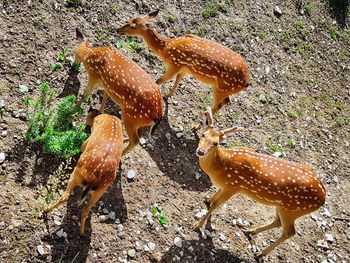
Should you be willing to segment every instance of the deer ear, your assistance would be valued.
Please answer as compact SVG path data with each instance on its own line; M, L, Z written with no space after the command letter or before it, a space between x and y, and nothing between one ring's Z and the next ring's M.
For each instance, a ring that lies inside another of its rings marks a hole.
M199 120L200 128L202 128L206 129L208 127L207 118L205 114L206 113L200 112L199 115Z
M78 28L76 28L76 38L79 42L80 43L84 41L84 37L80 29Z
M236 132L240 132L244 130L244 128L240 127L231 127L233 128L229 128L221 131L224 138L225 136L226 138L231 136Z
M158 14L159 10L160 9L155 9L157 10L152 11L148 14L148 18L151 19L155 18Z

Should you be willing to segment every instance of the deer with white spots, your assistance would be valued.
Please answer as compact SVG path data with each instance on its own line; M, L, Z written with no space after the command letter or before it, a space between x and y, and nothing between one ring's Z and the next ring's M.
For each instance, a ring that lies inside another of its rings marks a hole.
M116 30L120 35L134 35L143 37L148 45L163 61L167 66L167 71L155 82L158 84L164 83L176 75L176 79L170 92L165 98L172 96L177 86L181 80L187 73L192 75L199 80L213 86L213 91L214 103L212 111L215 114L221 107L230 102L229 96L242 90L250 83L250 76L246 61L242 56L228 48L216 42L199 37L195 35L189 34L180 37L176 39L161 37L151 25L149 20L156 17L159 10L156 10L143 17L137 17L130 19L129 23Z
M66 190L58 201L43 211L47 213L61 204L67 201L70 194L75 186L80 186L84 187L82 194L82 203L89 192L91 197L86 207L82 209L80 228L80 234L84 236L84 231L85 221L91 208L99 199L114 180L116 176L117 169L121 158L123 145L123 138L122 129L120 121L117 117L106 114L99 114L98 110L89 111L87 124L92 124L92 130L91 134L81 147L82 153L74 170L71 176Z
M260 203L276 207L276 216L272 223L259 227L248 230L247 234L256 234L263 231L282 226L283 231L281 237L275 242L261 252L257 257L264 256L280 244L295 234L294 222L297 218L310 213L316 210L324 204L325 200L325 187L311 168L306 165L289 161L265 154L258 153L249 148L243 147L238 147L230 149L222 149L219 144L224 137L243 130L243 128L237 127L219 131L215 130L212 125L212 114L209 106L205 114L201 113L201 125L205 130L196 151L201 168L208 174L213 184L220 189L208 200L210 208L206 215L198 222L196 223L195 228L199 228L204 224L211 213L222 204L228 200L234 195L240 193L246 195Z
M123 155L137 145L144 126L153 125L149 132L152 134L162 117L162 99L161 92L158 86L140 66L130 59L122 54L117 48L110 46L103 47L91 45L86 39L85 42L82 34L78 28L75 34L80 43L75 53L75 63L83 63L88 75L88 83L83 93L83 97L79 102L80 105L95 89L101 88L105 89L100 109L102 113L108 96L121 107L122 113L122 117L128 138L124 140L129 142L123 151Z

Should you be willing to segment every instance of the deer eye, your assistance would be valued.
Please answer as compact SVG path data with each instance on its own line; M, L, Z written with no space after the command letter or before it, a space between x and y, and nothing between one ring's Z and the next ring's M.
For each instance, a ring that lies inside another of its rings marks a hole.
M213 145L213 146L217 146L218 144L218 142L214 142Z

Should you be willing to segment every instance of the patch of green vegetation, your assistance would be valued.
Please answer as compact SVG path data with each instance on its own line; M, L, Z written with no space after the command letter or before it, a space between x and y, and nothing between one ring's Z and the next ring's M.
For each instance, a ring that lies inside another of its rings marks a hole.
M138 44L134 42L134 38L130 37L129 38L127 42L122 40L117 41L117 45L120 47L125 47L134 52L138 52L146 48L145 46Z
M304 55L305 51L306 51L310 48L309 45L299 39L297 39L294 44L295 50L301 54L302 55Z
M235 31L243 31L244 30L244 26L240 25L233 24L232 26L231 24L231 29Z
M294 118L298 116L299 116L300 112L292 110L293 109L287 109L286 112L289 117L294 117Z
M334 40L336 40L338 35L338 32L336 28L331 28L330 31L330 37Z
M170 15L166 17L166 21L170 22L171 23L175 23L176 22L176 18L177 17Z
M154 217L158 218L159 222L164 225L168 223L167 222L165 218L166 214L166 211L164 210L160 210L155 206L151 206L151 211Z
M55 93L54 90L49 90L49 85L45 82L41 84L40 91L40 96L38 100L33 100L30 98L25 98L26 112L28 127L26 134L26 139L32 143L37 142L41 144L44 151L42 152L56 155L67 158L79 152L80 151L79 146L85 141L88 136L85 132L85 127L83 123L79 123L74 126L73 122L84 113L82 109L78 104L74 106L75 96L71 95L63 98L56 109L52 105Z
M2 117L4 113L4 109L0 109L0 116Z
M215 4L212 0L211 2L207 2L207 8L203 11L203 15L206 19L208 18L217 16L217 15L219 11L223 13L227 13L228 12L228 8L227 5L219 2L215 2Z
M110 13L113 15L115 15L117 11L115 7L111 7L113 8L110 8Z
M282 147L280 143L276 144L269 140L267 140L266 143L270 149L274 152L283 152L285 151L283 147Z
M305 8L305 10L309 12L314 8L312 3L307 3L309 4L306 4L304 8Z
M292 36L292 31L289 29L285 30L283 30L281 34L283 39L286 40L290 39Z
M265 40L266 34L265 32L260 32L258 36L259 36L259 38L263 40L264 38Z
M206 33L206 31L203 27L199 26L198 26L196 30L195 35L202 37L204 37Z
M81 63L75 64L74 65L74 60L72 56L70 56L67 54L70 50L70 48L66 47L65 47L62 52L57 55L57 61L51 65L51 69L54 71L65 66L69 66L67 67L72 68L77 72L79 72L81 67Z

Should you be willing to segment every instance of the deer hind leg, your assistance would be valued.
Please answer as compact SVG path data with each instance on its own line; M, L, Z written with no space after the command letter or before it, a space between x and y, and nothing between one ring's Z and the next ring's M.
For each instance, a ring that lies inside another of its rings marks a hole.
M290 212L279 208L278 212L283 231L281 237L274 243L269 246L265 249L259 254L258 253L257 258L259 258L266 255L272 251L275 248L286 240L293 236L295 233L294 221L301 215L296 215Z
M91 95L92 92L98 88L98 81L94 80L90 77L89 78L86 88L84 89L82 98L79 100L77 104L80 105L82 104L89 95Z
M179 83L185 75L185 73L180 73L182 72L178 73L176 79L172 88L169 92L164 98L165 99L166 99L170 98L173 94L175 90Z
M214 201L221 195L222 191L220 188L216 193L213 194L210 198L205 201L206 203L210 204Z
M123 149L122 155L124 155L136 146L139 142L139 137L138 133L139 127L135 126L135 120L127 118L124 114L123 116L124 124L126 132L128 136L127 141L128 141L128 145Z
M67 189L66 190L59 200L55 203L48 207L43 211L46 213L48 213L55 208L61 204L67 201L71 192L75 186L80 185L81 185L81 180L79 176L78 177L78 173L77 169L75 169L72 174L68 183Z
M213 85L213 90L214 104L212 110L213 115L222 107L230 102L229 94L227 94L227 89L228 91L227 85L225 85L223 81L217 80Z
M217 208L224 203L231 197L235 194L235 192L229 191L222 191L212 203L209 210L203 218L195 224L193 228L196 229L200 228L206 221L212 212Z
M105 106L106 103L108 98L109 98L109 96L105 90L103 96L103 97L100 107L99 112L103 113Z
M271 223L260 227L252 228L244 232L247 234L252 234L254 235L260 233L260 232L275 228L281 226L281 221L279 215L277 207L276 210L276 214L275 219Z
M80 235L84 235L84 233L85 221L91 208L100 198L108 187L109 185L102 187L90 192L91 196L91 197L86 207L83 208L81 216L80 231Z

